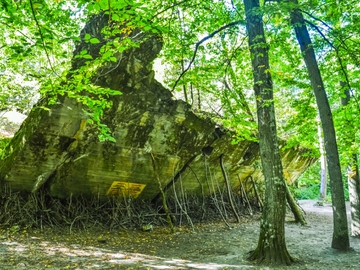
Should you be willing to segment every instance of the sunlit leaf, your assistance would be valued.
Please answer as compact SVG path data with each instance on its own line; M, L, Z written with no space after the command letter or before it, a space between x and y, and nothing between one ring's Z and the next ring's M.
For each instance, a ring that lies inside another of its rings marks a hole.
M99 39L95 38L91 38L89 41L91 42L89 43L96 44L100 43Z

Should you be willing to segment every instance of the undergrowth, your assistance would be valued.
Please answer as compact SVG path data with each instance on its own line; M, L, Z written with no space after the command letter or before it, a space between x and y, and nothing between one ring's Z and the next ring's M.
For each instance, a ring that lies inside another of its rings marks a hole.
M320 184L321 180L320 175L320 162L317 162L306 170L297 180L295 186L291 188L295 198L300 199L318 199L320 195ZM345 174L343 174L343 181L345 201L349 201L349 196L347 178ZM329 177L327 175L327 196L329 203L331 200L331 190Z

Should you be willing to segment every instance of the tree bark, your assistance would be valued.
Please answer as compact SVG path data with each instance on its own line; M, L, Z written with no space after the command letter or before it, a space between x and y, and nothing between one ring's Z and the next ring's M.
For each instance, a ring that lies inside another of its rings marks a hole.
M356 237L360 237L360 185L359 176L358 161L357 154L353 154L349 163L347 172L348 176L348 187L350 204L351 214L351 236ZM341 98L341 102L344 107L347 106L350 100L350 92L345 82L340 82L341 88L346 87L345 93L345 98ZM355 140L355 134L352 139Z
M349 249L349 237L346 210L343 185L337 144L332 114L323 82L316 58L311 39L306 26L304 18L300 10L296 8L290 11L291 24L294 29L308 72L313 90L316 100L324 135L324 139L326 155L329 173L332 200L333 210L333 220L334 226L333 237L331 247L337 249L345 251ZM298 0L284 0L284 1L293 3L298 6Z
M319 204L320 202L322 206L327 199L327 177L326 158L325 150L323 135L322 129L319 123L318 125L318 134L319 138L320 158L320 175L321 179L320 190Z
M262 165L262 169L265 179L265 203L262 216L260 228L260 233L257 248L251 252L249 259L260 263L265 261L270 264L291 264L293 261L287 250L285 240L285 231L286 189L277 136L274 104L273 97L273 85L270 70L268 56L268 46L265 39L262 17L259 11L259 0L244 0L251 58L254 81L254 88L257 106L258 126L260 143L260 153Z
M307 223L304 216L302 211L295 200L294 199L292 194L287 185L286 186L286 198L292 212L294 216L295 220L296 223L300 223L302 225L306 225Z
M348 166L348 186L350 203L351 215L351 236L360 238L360 191L359 172L357 163L358 161L357 156L355 153L352 157L352 161Z

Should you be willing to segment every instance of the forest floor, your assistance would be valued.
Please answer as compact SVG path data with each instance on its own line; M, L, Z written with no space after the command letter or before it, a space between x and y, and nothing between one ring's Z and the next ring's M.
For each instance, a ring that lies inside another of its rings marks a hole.
M70 234L69 229L58 231L45 230L41 231L28 231L14 227L14 232L8 231L2 231L0 235L0 269L147 269L273 269L360 269L360 239L351 238L351 245L355 251L345 252L340 252L330 248L333 228L332 221L332 209L330 205L316 206L314 201L306 200L299 203L306 212L307 226L302 226L293 223L290 214L287 218L286 227L286 239L289 252L298 262L289 267L280 267L257 265L246 260L249 251L255 249L258 240L260 215L244 216L240 224L231 223L231 229L222 222L194 226L194 231L187 227L178 227L176 234L170 234L168 228L154 227L153 231L145 232L138 230L109 232L93 231L74 231Z

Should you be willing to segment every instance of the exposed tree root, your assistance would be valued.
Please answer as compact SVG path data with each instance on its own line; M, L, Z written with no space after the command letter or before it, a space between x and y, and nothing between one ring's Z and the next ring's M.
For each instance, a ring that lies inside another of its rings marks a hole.
M260 245L262 246L258 246L256 250L250 252L248 259L257 263L257 264L276 265L285 265L289 266L295 262L295 260L291 257L286 248L278 247L280 248L271 250L269 248L265 248L264 245Z
M40 190L33 194L12 193L8 188L1 193L0 200L0 223L2 227L20 226L22 228L35 228L39 229L52 228L67 228L71 233L77 230L94 228L98 228L111 231L111 230L138 229L147 224L151 224L155 226L168 226L166 215L162 201L154 203L137 199L118 197L111 197L100 200L97 196L87 197L80 196L63 199L55 198L48 195L44 190ZM222 218L219 213L218 208L219 203L223 204L226 209L230 210L230 205L227 200L223 201L218 200L216 204L211 196L201 198L197 196L190 194L183 195L182 203L187 205L186 213L189 217L180 224L180 217L185 213L178 207L178 203L170 192L167 196L167 205L173 217L173 221L176 226L182 225L191 226L198 223L217 221ZM239 208L239 212L241 216L247 216L247 210L244 208ZM229 210L229 222L235 222L236 219ZM203 207L207 208L205 217L202 211L198 211ZM239 201L239 195L234 193L233 197Z
M157 171L154 155L151 153L150 153L152 160L152 161L154 172L155 173L162 199L163 207L165 211L167 219L170 229L171 233L175 233L175 229L171 218L171 212L168 207L166 197L166 195L162 187L161 181Z

